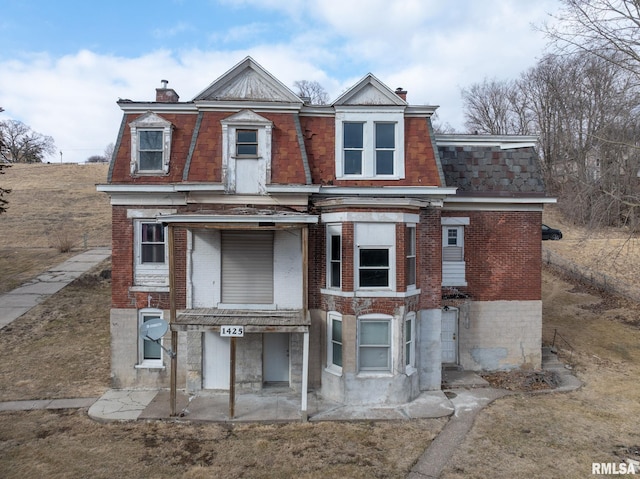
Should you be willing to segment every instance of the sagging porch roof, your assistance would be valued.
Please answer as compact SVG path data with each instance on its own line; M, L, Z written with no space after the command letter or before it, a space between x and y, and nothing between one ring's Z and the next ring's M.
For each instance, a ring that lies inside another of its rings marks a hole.
M307 332L311 323L309 315L304 314L303 309L273 310L256 310L250 309L238 310L207 308L199 308L180 311L177 315L175 322L171 323L171 331L219 331L220 326L231 326L240 325L244 327L246 333L286 332Z
M312 224L318 223L319 216L298 212L249 208L234 208L234 209L222 211L203 211L191 213L162 214L157 216L156 220L164 224L183 225L183 226L194 225L198 225L215 227L215 225L226 226L239 225L260 227L277 226L288 226Z

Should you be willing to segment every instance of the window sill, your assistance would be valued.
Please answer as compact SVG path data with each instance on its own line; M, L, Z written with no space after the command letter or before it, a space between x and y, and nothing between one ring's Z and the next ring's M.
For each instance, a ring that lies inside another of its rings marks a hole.
M164 370L167 368L162 364L163 365L157 364L149 364L142 362L144 363L138 364L137 364L133 367L136 369L149 369L160 370Z
M334 365L328 366L330 367L325 368L325 372L326 372L335 376L340 377L342 376L342 368L339 367Z
M399 292L387 290L382 291L370 290L359 290L354 292L323 288L320 290L321 294L343 297L381 297L400 298L404 298L419 295L422 291L419 289L414 289L404 292Z
M417 369L415 367L411 366L407 366L405 370L405 374L409 377L417 373Z
M392 373L388 371L378 371L380 372L372 371L365 371L363 372L359 372L356 376L356 378L361 379L389 378L394 376Z
M167 286L151 286L141 285L137 285L135 286L131 286L129 289L130 292L157 292L168 293L171 289Z

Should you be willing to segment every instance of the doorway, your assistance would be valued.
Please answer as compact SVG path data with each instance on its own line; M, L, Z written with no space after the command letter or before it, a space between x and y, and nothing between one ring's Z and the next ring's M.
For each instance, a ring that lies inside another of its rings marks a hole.
M230 339L225 337L221 337L218 332L205 331L203 342L203 389L225 390L229 390L230 384L230 368L229 364L230 356Z
M447 308L442 310L441 342L442 354L441 360L443 364L458 364L458 309L454 308Z
M289 346L290 335L287 333L265 333L263 336L263 381L266 385L285 386L289 386L290 374Z

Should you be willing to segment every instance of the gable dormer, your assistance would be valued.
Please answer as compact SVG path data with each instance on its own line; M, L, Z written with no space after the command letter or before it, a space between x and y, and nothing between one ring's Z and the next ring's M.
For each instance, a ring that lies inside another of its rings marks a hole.
M280 103L292 103L302 105L302 100L287 87L267 71L250 57L246 58L220 77L194 98L193 102L226 101L232 102L239 101L246 101Z
M249 194L266 194L266 185L271 182L272 134L273 122L250 110L243 110L222 120L222 180L226 193Z
M333 104L336 113L335 118L335 170L337 179L374 179L384 180L403 179L405 175L404 148L404 113L408 103L370 73L339 97Z
M130 123L131 139L131 148L130 171L131 175L152 175L167 174L169 170L172 131L173 127L172 123L166 120L155 113L149 111Z

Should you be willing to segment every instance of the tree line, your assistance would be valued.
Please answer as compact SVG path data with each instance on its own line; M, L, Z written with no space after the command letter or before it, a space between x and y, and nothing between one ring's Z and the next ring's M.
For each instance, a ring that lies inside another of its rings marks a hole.
M549 192L559 197L559 204L572 219L581 224L627 226L636 229L640 224L638 213L640 201L640 3L636 0L563 0L561 9L549 23L538 27L549 39L551 51L517 78L508 80L485 79L462 90L466 129L473 133L538 135L540 156Z

